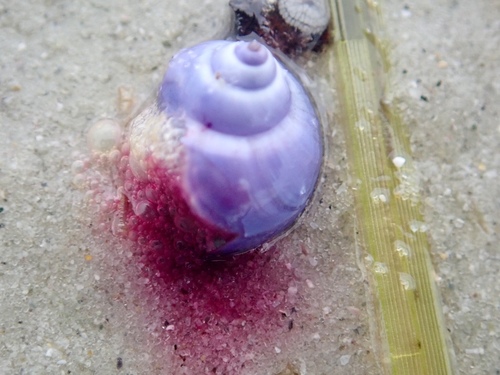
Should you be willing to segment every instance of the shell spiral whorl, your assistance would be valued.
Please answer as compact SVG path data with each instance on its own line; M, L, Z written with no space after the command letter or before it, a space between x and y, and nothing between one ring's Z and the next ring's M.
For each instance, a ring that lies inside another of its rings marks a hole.
M290 90L282 70L278 68L277 62L264 46L255 41L243 42L216 41L205 43L179 53L172 61L160 89L158 100L160 106L165 108L170 115L175 115L181 106L186 115L191 116L207 127L227 134L240 135L252 135L268 130L286 116L290 107Z
M128 185L133 191L126 195L134 208L146 194L136 190L161 189L162 184L174 185L181 193L167 197L164 204L150 204L157 218L169 211L177 223L181 214L191 218L188 222L198 222L227 236L211 245L207 245L210 236L199 241L203 251L222 253L238 253L253 249L277 236L292 225L304 209L315 188L322 164L322 137L319 121L308 96L296 78L284 68L264 46L256 41L246 42L211 41L183 50L172 59L160 87L156 102L131 122L129 135L130 151L130 169L134 179ZM200 227L191 230L199 236ZM179 206L187 206L188 214L183 210ZM159 190L156 195L170 194Z

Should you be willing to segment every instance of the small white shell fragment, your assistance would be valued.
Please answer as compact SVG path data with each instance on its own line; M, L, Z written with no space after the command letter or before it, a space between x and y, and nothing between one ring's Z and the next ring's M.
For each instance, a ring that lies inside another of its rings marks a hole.
M400 156L397 156L392 159L392 163L393 163L395 167L399 169L400 168L406 163L406 159L405 158Z
M122 129L119 123L112 119L102 119L92 125L87 134L87 142L89 149L93 151L93 152L104 153L114 150L119 146L123 134Z

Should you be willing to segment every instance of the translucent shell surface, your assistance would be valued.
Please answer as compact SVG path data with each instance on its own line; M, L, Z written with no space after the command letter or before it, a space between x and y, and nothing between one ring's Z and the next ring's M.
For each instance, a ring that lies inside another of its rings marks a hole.
M311 51L318 52L329 42L331 37L329 32L330 16L329 2L325 0L230 0L229 3L235 14L235 30L237 35L246 36L254 33L258 35L270 46L283 52L288 56L300 56Z
M154 190L166 180L180 193L164 200L166 208L155 205L155 215L177 215L179 198L196 220L197 226L205 226L225 235L221 240L211 238L203 241L206 252L225 253L238 253L256 248L290 228L305 208L316 186L322 163L323 147L320 123L309 97L297 79L261 44L255 41L247 42L211 41L180 51L171 61L158 92L156 103L146 109L131 123L129 133L130 155L130 168L134 178L127 190L147 190L148 183ZM144 195L136 192L127 194L133 208L144 201ZM203 232L202 228L193 228L193 234ZM137 213L144 212L144 208L136 208Z

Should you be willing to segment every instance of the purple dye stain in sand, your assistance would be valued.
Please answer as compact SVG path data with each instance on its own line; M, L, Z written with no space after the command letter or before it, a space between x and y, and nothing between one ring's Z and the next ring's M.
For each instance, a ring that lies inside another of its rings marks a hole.
M76 180L86 180L91 203L98 207L101 228L109 227L113 233L131 241L136 261L141 264L142 277L150 282L144 287L159 316L163 316L163 333L180 373L239 374L266 346L274 347L273 337L290 329L290 322L283 318L295 311L295 297L289 293L297 276L289 260L278 251L248 251L272 247L275 239L291 228L305 208L316 186L322 163L323 147L319 120L307 94L298 81L264 46L255 41L247 42L211 41L183 50L172 59L155 101L130 122L125 130L114 120L101 120L90 129L87 139L92 152L91 161L73 166L77 173L85 168L82 164L92 164L84 173L78 173Z

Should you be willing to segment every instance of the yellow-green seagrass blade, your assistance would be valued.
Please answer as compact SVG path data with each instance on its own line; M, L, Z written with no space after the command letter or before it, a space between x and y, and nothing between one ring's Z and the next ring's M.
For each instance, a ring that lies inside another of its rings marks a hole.
M406 129L401 119L384 96L389 89L385 87L386 74L389 66L386 48L380 37L381 9L375 1L331 0L335 38L330 58L331 81L337 88L340 100L340 111L349 159L349 172L355 199L358 248L362 265L370 285L369 294L373 306L372 315L375 342L385 374L418 375L448 375L454 373L431 262L425 222L422 216L418 182L412 161Z

